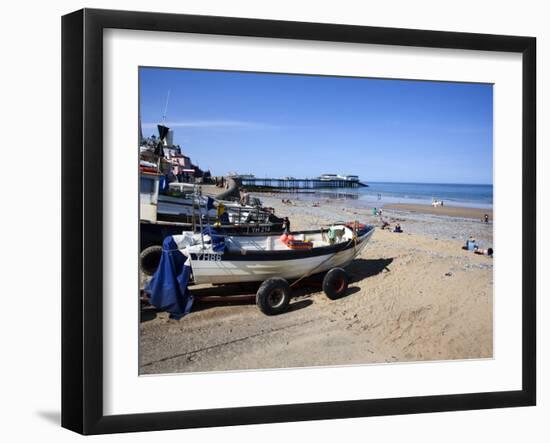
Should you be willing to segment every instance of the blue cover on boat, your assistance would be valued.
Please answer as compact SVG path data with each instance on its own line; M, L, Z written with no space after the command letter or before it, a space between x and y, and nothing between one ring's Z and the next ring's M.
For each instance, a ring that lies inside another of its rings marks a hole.
M208 196L207 199L207 210L210 210L214 208L214 199Z
M225 248L225 240L224 236L220 234L212 227L209 225L203 229L203 235L208 235L211 237L212 247L213 252L224 252Z
M150 302L158 309L165 310L170 313L170 318L179 319L190 312L193 301L193 298L188 288L188 284L191 272L191 266L185 264L187 259L179 250L172 236L164 238L163 245L163 250L159 266L153 277L145 289L146 292L150 294Z

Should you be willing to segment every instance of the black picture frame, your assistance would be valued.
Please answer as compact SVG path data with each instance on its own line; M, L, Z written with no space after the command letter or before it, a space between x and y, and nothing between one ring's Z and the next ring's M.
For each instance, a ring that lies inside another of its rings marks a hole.
M85 9L63 16L62 21L62 426L83 434L95 434L343 418L536 405L536 128L536 38L526 37L415 30L221 17ZM522 120L523 195L522 311L522 389L515 391L467 393L463 394L263 406L106 416L103 412L102 271L103 174L102 119L103 31L109 28L308 40L509 52L522 54L523 75Z

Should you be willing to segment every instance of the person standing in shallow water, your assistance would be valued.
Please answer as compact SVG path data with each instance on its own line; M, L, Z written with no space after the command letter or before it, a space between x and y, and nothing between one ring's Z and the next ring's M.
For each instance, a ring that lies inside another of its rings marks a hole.
M489 222L489 218L488 214L484 214L484 222L487 223Z

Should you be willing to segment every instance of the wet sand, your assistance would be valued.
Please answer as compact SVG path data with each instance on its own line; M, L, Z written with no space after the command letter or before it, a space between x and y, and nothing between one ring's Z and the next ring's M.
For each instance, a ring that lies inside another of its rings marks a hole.
M491 221L493 217L493 213L492 209L474 208L451 206L434 207L430 205L410 204L389 204L383 206L383 209L389 209L413 212L417 212L425 214L441 215L445 216L467 218L482 220L485 214L488 214Z

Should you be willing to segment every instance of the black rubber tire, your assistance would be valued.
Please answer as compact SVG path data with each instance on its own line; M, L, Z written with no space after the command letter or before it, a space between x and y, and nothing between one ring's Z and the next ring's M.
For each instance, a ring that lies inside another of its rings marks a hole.
M322 288L326 295L329 299L334 300L338 299L342 297L346 294L348 287L349 283L349 279L348 275L344 269L338 267L329 270L323 279Z
M161 259L163 249L161 245L155 245L145 248L140 254L140 268L146 275L151 276L154 274L158 267Z
M264 315L276 315L282 313L287 310L290 300L290 295L291 291L288 282L284 279L279 277L275 277L266 280L261 284L256 294L256 304Z

